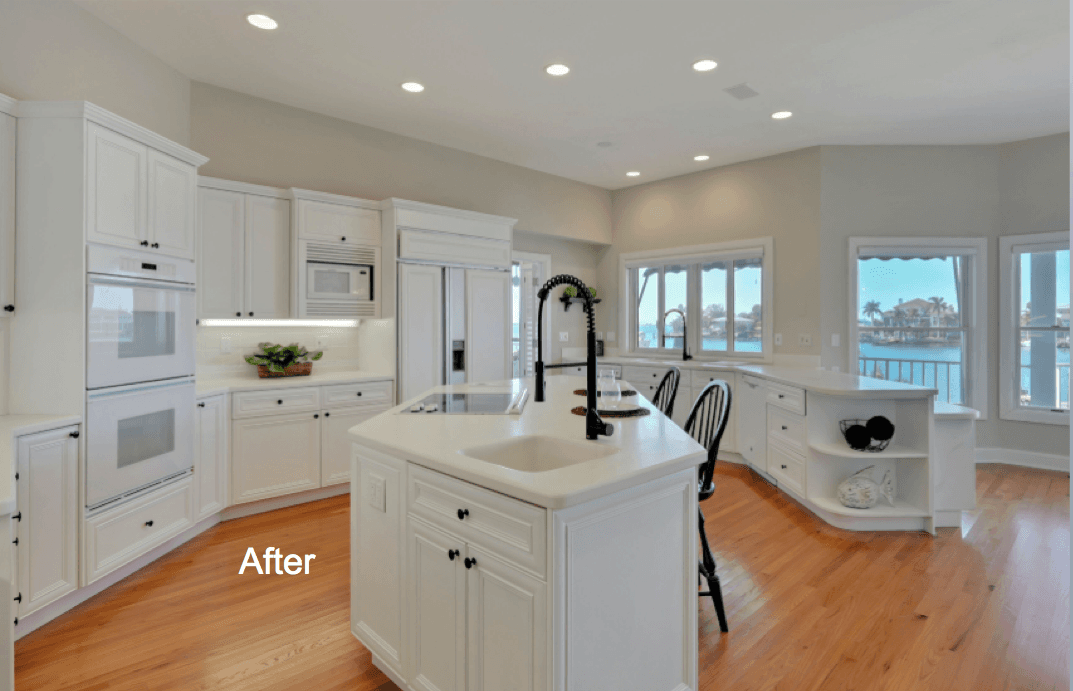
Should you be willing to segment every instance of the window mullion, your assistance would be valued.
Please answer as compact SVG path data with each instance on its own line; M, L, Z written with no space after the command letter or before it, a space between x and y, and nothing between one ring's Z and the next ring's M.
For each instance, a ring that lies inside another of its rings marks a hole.
M727 320L726 324L727 340L727 352L734 352L736 348L736 308L734 290L734 264L731 260L727 265L726 277L727 283L726 289L727 303Z

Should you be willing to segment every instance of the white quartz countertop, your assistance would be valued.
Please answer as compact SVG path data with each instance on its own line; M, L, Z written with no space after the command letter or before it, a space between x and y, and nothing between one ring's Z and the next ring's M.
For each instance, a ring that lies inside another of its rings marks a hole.
M9 415L0 417L0 515L12 514L16 508L15 470L17 453L17 439L21 436L80 424L82 420L81 416L75 415Z
M978 410L964 406L936 401L934 405L934 414L937 419L953 420L953 419L976 420L981 416Z
M200 398L231 392L301 387L311 387L327 385L393 380L393 375L360 370L319 371L314 367L313 373L308 376L265 378L258 378L255 368L251 367L248 375L221 377L203 377L198 375L196 381L196 396Z
M652 411L645 417L606 419L615 426L613 436L585 441L585 419L570 412L573 407L585 405L585 398L572 392L585 386L585 378L574 376L546 377L546 402L538 403L530 398L520 415L472 415L412 414L401 412L430 392L449 391L493 392L523 386L533 393L533 378L484 384L438 387L350 429L351 436L360 444L531 503L554 510L572 506L701 464L706 458L706 450L643 398L639 403ZM611 455L562 468L532 473L512 469L465 456L461 451L528 434L617 448Z

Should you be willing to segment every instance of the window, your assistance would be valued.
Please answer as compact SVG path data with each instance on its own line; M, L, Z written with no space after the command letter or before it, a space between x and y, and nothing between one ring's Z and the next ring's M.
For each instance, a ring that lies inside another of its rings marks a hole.
M1000 240L1002 311L1000 385L1000 416L1006 419L1057 424L1069 424L1070 323L1069 318L1070 260L1068 235L1063 232L1005 237Z
M851 280L854 297L850 328L853 368L860 375L936 388L938 401L969 406L982 411L986 405L986 311L981 311L986 288L980 281L986 268L986 241L971 239L917 238L855 239L851 239Z
M512 357L513 368L512 376L516 378L530 376L534 373L536 354L536 314L538 306L537 291L547 278L550 271L550 256L523 252L513 252L511 275L512 322L511 327ZM544 318L544 349L545 357L549 356L549 327L548 322L550 309L546 308Z
M623 301L627 311L624 322L628 324L628 347L631 352L650 354L680 354L685 343L691 354L702 359L732 356L770 360L770 316L763 307L771 304L771 273L768 268L774 259L770 238L746 242L683 248L661 253L636 253L622 256L621 261L628 300Z

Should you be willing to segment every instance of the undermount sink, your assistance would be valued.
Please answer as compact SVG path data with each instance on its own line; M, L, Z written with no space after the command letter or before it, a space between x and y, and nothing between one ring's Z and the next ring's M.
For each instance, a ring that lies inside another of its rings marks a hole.
M523 472L535 473L557 469L612 455L618 452L618 448L589 442L564 440L552 437L534 435L530 436L514 437L505 441L463 449L459 453L468 457Z

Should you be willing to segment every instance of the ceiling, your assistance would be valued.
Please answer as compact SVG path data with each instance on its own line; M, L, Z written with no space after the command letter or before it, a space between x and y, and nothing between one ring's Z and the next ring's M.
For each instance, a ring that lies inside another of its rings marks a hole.
M844 0L747 0L695 2L407 1L88 0L78 3L191 79L611 189L615 189L817 144L939 144L1003 142L1069 130L1069 0L962 0L957 2ZM254 12L271 15L280 25L276 31L255 30L244 18ZM722 90L746 81L760 95L740 102ZM542 69L555 61L569 65L570 75L552 79ZM718 61L717 70L697 74L690 65L702 57ZM416 96L399 88L406 81L420 81L427 89ZM791 110L794 117L779 122L769 117L776 110ZM704 164L692 161L700 153L711 156Z

